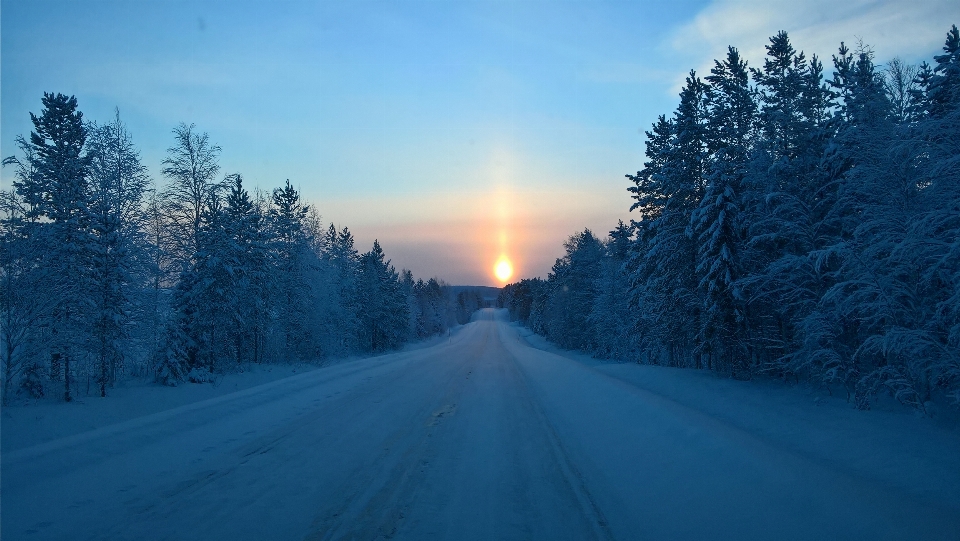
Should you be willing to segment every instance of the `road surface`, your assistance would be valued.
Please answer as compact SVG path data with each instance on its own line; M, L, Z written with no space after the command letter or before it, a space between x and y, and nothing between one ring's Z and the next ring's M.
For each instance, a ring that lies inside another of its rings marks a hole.
M5 454L2 473L2 539L228 540L517 539L546 540L631 539L960 539L960 512L953 502L893 486L781 447L728 422L562 356L533 348L495 311L488 310L445 341L431 347L335 365L224 396Z

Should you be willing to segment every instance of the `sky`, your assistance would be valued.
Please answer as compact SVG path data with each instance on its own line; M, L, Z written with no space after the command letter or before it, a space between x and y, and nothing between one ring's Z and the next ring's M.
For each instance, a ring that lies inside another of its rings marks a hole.
M377 239L395 266L457 285L500 285L493 267L504 256L514 264L514 278L546 276L569 236L588 227L601 236L631 217L627 174L642 168L644 133L659 115L673 112L679 89L690 68L704 75L732 44L755 66L760 65L769 36L786 29L796 48L828 60L841 42L869 44L880 64L896 56L910 62L929 61L939 52L950 24L960 24L960 3L955 0L822 0L786 1L713 0L555 1L262 1L88 0L82 1L1 0L0 5L0 156L15 155L15 138L32 130L28 112L40 113L43 91L75 95L86 119L107 123L118 109L158 187L164 185L160 166L178 123L192 123L221 148L221 173L241 173L248 187L269 191L289 180L327 221L353 231L362 252ZM2 189L10 189L13 171L9 166L0 173Z

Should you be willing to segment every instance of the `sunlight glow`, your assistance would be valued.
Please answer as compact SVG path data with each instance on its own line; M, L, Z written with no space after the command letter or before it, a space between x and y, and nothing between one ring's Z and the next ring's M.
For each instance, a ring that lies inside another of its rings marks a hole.
M513 267L508 258L504 255L502 255L495 265L494 268L494 273L498 280L505 283L510 279L513 273Z

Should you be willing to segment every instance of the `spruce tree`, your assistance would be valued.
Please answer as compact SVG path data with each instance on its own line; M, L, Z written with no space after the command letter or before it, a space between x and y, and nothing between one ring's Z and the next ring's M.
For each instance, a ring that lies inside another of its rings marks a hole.
M762 69L750 69L759 90L760 105L759 118L761 138L751 157L750 172L745 181L747 191L751 194L742 210L748 227L744 264L759 270L741 281L746 294L751 300L751 321L747 324L763 338L764 347L757 352L768 370L780 374L788 356L797 349L800 338L795 324L812 311L825 286L822 274L808 255L814 250L832 243L835 231L825 218L833 207L836 186L820 167L829 135L828 94L822 82L822 66L814 56L808 63L804 54L794 49L785 31L771 37Z
M408 316L406 299L399 278L399 274L385 257L379 244L376 240L371 250L360 257L358 284L358 299L359 303L358 318L358 341L363 351L378 352L396 348L402 344L406 337Z
M330 223L325 244L326 249L323 259L329 268L328 281L326 287L332 294L329 308L324 315L324 327L329 329L329 333L334 339L330 350L339 353L353 352L360 348L357 340L360 322L359 318L360 302L358 294L358 282L360 271L360 256L355 247L355 242L352 234L346 226L338 232L334 225Z
M308 205L303 204L297 191L288 180L283 188L277 188L272 193L273 205L268 215L271 229L273 258L276 276L274 282L276 295L275 310L284 354L300 359L316 353L319 347L315 335L319 331L313 328L312 312L315 301L315 288L322 284L316 283L319 260L310 247L308 237L304 230L304 223L310 210Z
M564 245L566 254L555 261L547 281L549 289L544 325L547 336L565 348L589 351L594 347L596 330L590 323L589 316L597 296L596 279L600 275L603 246L588 228L583 231L571 236Z
M235 174L227 177L231 185L220 220L223 229L222 246L213 245L210 249L219 251L220 263L223 267L225 279L224 303L220 308L229 314L229 327L228 333L234 359L238 365L248 358L256 363L262 361L267 323L267 299L271 285L268 268L272 265L263 233L263 217L244 187L241 175Z
M707 146L709 157L706 168L706 184L704 195L691 218L692 232L698 243L696 271L704 304L698 339L702 352L715 359L722 369L743 374L748 367L745 350L736 346L743 337L744 303L737 284L743 273L740 257L744 240L744 229L740 215L745 189L744 183L755 134L756 106L750 87L746 61L742 61L736 48L730 47L725 61L717 61L707 80L710 84L707 94Z
M71 401L71 361L78 359L87 343L90 326L89 299L91 288L90 259L93 253L93 238L90 231L88 172L91 158L84 152L87 133L82 114L77 108L77 99L60 94L44 93L42 100L44 108L40 115L30 114L34 129L29 136L31 173L17 179L13 185L26 204L28 219L42 219L34 222L34 238L43 244L39 263L45 270L45 294L54 298L47 322L51 377L59 380L62 368L65 401Z
M631 303L628 259L631 253L633 228L619 221L617 227L609 233L609 237L603 244L599 273L595 281L595 295L589 316L589 325L594 333L594 351L600 356L609 358L626 359L636 355L637 346L634 334L638 322Z
M934 57L936 65L926 87L926 96L930 114L935 118L942 118L957 110L957 105L960 101L960 31L957 26L953 25L948 33L943 49L944 53Z
M680 94L680 103L671 121L660 119L654 129L656 137L650 142L645 170L638 173L634 208L646 209L639 225L637 238L639 258L634 267L635 294L643 319L643 341L653 348L661 348L669 364L680 366L691 363L698 366L700 361L694 354L702 308L696 276L697 239L693 235L690 225L693 212L703 197L706 183L705 170L707 153L706 108L706 85L691 71ZM647 188L652 188L650 197L641 193Z

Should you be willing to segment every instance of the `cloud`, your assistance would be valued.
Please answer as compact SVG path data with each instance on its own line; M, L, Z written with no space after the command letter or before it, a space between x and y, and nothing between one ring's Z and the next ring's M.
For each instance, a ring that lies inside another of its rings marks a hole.
M831 55L835 53L841 41L853 46L859 39L874 50L877 62L881 63L898 56L909 62L930 61L942 46L950 24L960 23L960 4L954 0L922 0L911 2L900 0L807 0L779 0L760 2L753 0L714 0L687 23L678 28L666 41L665 48L688 62L687 68L677 75L676 90L682 85L684 76L690 67L705 76L715 60L724 57L728 45L736 46L753 67L761 65L770 36L781 30L788 31L795 48L804 51L808 58L815 53L829 70Z

